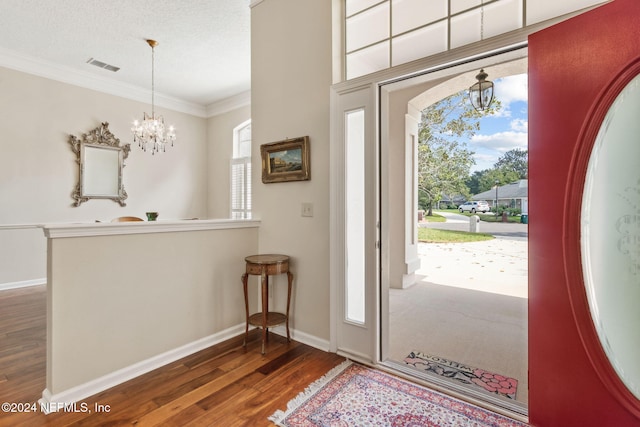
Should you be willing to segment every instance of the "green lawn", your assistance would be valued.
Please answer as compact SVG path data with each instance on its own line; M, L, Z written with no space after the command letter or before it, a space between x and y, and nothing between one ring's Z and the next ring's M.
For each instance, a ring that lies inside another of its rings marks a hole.
M490 222L498 222L498 223L502 222L502 218L500 215L497 219L494 215L484 215L480 214L479 216L481 221ZM512 223L520 223L521 221L521 217L519 216L508 216L507 218L507 222Z
M448 209L446 210L441 210L438 212L443 212L454 213L466 216L478 215L481 221L490 222L502 222L502 216L496 218L494 214L486 214L478 213L474 214L466 212L461 214L457 209ZM514 223L520 223L521 221L520 216L511 216L507 218L507 222ZM434 210L434 215L436 215L435 212Z
M481 233L474 233L459 231L443 230L420 227L418 230L418 241L430 243L456 243L469 242L484 241L494 239L492 235Z
M427 216L425 213L425 216L423 218L425 221L430 222L446 222L446 218L441 215L435 213L431 216Z

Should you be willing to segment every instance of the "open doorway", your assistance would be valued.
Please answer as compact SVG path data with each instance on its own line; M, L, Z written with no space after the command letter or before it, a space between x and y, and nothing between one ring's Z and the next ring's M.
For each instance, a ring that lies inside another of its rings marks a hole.
M394 368L476 399L525 415L528 400L527 329L527 240L496 239L487 241L466 243L431 243L419 244L419 254L422 259L422 266L417 272L418 278L415 284L405 289L389 289L390 309L390 344L388 360Z
M518 224L480 223L480 231L491 235L490 240L467 243L422 243L417 237L419 227L470 231L470 216L455 214L456 210L435 211L445 219L436 225L418 223L417 209L407 199L415 198L414 178L396 179L392 170L385 171L383 165L382 217L391 222L383 233L383 242L387 236L391 254L402 248L404 268L397 271L390 267L387 284L383 274L381 360L388 367L494 409L499 408L521 415L527 415L527 286L527 223L518 216ZM419 137L410 118L403 118L406 128L414 127L413 132L405 130L404 150L392 146L394 129L392 108L398 108L405 99L407 115L416 122L423 108L469 85L453 68L449 74L425 84L418 79L413 86L404 80L400 91L390 90L383 103L381 122L387 126L388 141L382 141L382 152L388 149L390 166L398 151L404 151L405 170L415 174L417 167L410 162ZM526 72L526 57L497 64L491 71L498 79ZM514 125L520 126L526 142L526 112L518 111L514 118ZM399 192L405 197L403 214L394 207L394 197ZM480 128L477 134L488 140L489 133ZM471 201L473 194L469 193L464 196ZM395 191L399 185L403 185L403 191ZM399 225L397 220L402 216L404 223ZM509 137L505 128L502 137ZM489 200L490 205L495 206L494 200ZM505 109L502 114L512 113ZM503 144L502 152L508 151ZM505 204L501 198L498 205Z

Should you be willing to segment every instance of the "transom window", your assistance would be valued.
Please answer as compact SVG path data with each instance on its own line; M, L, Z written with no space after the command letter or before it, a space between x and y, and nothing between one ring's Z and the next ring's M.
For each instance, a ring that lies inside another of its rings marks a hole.
M500 35L601 3L601 0L398 0L345 0L345 26L346 78L350 79L401 64L447 51L494 36Z

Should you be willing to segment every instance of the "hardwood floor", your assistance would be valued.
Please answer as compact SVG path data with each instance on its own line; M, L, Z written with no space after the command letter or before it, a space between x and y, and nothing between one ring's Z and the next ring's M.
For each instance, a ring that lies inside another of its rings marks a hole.
M342 357L295 342L287 343L285 338L271 334L266 354L262 356L259 331L253 331L246 349L242 345L242 337L235 338L189 356L79 402L76 407L77 412L61 412L44 415L36 404L45 387L45 325L46 291L44 285L0 292L0 402L35 405L35 412L21 413L0 412L0 426L119 426L124 425L151 426L155 425L170 426L198 425L205 426L272 426L267 417L277 410L286 408L286 404L309 384L343 361Z

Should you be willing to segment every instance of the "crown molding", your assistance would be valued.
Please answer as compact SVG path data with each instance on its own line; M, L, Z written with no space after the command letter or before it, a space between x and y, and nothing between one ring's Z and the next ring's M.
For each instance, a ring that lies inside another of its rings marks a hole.
M232 96L211 104L207 106L206 111L206 117L208 118L231 111L235 109L243 107L251 104L251 90Z
M76 86L98 91L104 93L148 104L152 91L132 85L115 81L90 73L81 71L18 53L4 48L0 48L0 66L33 75ZM155 92L155 105L199 117L207 117L207 107L202 105L186 101Z

